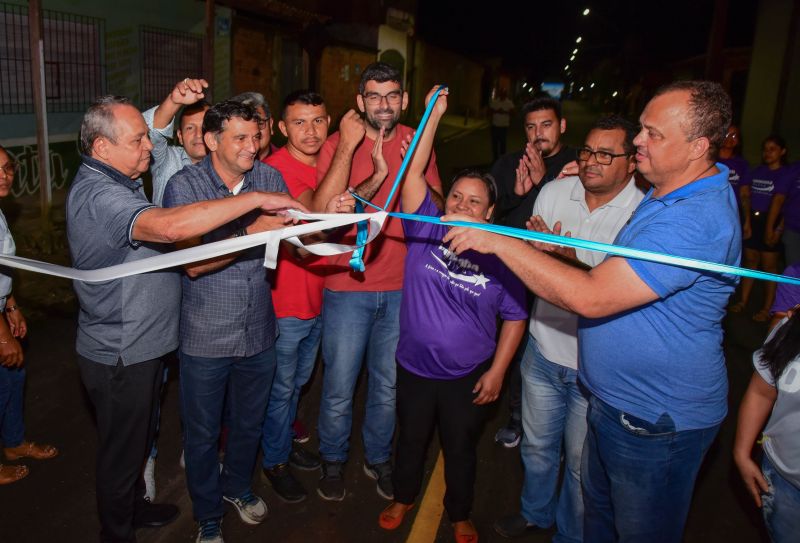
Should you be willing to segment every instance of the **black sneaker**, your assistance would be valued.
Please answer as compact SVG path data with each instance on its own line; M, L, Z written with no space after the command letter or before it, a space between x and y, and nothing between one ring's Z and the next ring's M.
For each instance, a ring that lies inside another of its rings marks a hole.
M320 479L317 491L320 497L329 501L342 501L346 493L344 485L343 473L344 469L344 464L340 462L322 462L322 476Z
M160 503L162 504L155 504L143 498L136 503L134 510L134 519L133 523L135 528L150 527L162 527L172 522L178 517L179 513L178 507L172 504Z
M303 486L292 474L288 464L284 463L272 467L263 469L264 474L276 493L284 502L291 503L298 503L304 501L307 497L307 493Z
M365 462L364 465L364 473L372 479L377 481L377 493L386 500L394 500L392 477L392 467L389 461L371 465Z
M542 529L538 526L530 523L519 513L516 513L505 516L494 523L494 528L497 533L503 537L508 538L517 538Z
M293 468L304 471L312 471L320 468L322 463L319 457L299 446L294 446L289 456L289 463Z

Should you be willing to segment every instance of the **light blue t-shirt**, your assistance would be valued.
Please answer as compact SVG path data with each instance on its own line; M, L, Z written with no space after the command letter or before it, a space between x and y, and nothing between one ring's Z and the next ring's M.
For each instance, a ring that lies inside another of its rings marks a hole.
M652 423L665 413L673 419L677 431L706 428L723 421L727 411L727 377L722 347L723 333L721 324L727 302L738 281L735 277L633 259L625 259L637 274L660 298L644 306L601 319L581 319L579 333L580 358L579 377L592 393L611 406ZM741 254L741 236L735 195L728 182L728 168L718 162L720 173L690 183L662 197L654 198L650 190L615 241L618 245L733 265L739 265Z

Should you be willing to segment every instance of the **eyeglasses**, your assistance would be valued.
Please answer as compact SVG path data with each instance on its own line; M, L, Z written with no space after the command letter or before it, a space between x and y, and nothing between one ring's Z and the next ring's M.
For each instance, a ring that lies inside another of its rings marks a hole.
M610 165L615 157L626 157L630 155L630 153L615 154L604 151L594 151L585 147L578 150L577 157L579 161L587 162L591 156L595 157L597 163L601 165Z
M12 161L10 161L0 167L0 171L1 169L7 176L11 176L15 174L19 169L19 163Z
M396 90L383 95L373 92L362 95L366 103L372 106L379 105L385 97L388 104L393 105L400 103L402 96L402 91Z

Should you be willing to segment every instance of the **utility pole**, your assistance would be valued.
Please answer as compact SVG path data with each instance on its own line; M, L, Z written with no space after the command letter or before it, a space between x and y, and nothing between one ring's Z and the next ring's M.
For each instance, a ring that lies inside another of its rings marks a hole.
M47 117L42 22L41 0L30 0L28 15L30 44L31 70L33 87L34 107L36 122L38 166L42 227L46 230L50 228L52 194Z
M214 0L205 0L205 33L203 41L203 57L202 61L204 74L204 77L209 84L209 89L212 93L212 98L214 89L213 85L214 73L214 48L215 26L215 4Z

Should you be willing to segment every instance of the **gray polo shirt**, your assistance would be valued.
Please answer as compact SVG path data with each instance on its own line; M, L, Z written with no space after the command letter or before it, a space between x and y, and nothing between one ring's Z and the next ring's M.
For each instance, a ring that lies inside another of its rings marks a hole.
M177 348L180 282L177 270L164 270L98 283L73 282L80 305L76 349L81 356L98 363L114 365L120 360L127 366L159 357ZM70 188L66 203L67 233L73 267L80 269L96 269L146 258L171 249L171 245L142 243L132 240L133 225L140 213L154 206L147 201L140 181L134 181L109 166L86 155Z

